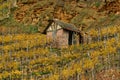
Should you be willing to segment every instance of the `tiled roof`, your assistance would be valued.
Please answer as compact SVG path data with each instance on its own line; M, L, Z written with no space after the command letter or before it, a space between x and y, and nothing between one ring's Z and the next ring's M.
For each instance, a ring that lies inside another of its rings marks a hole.
M75 27L75 25L63 22L57 19L52 19L54 20L50 20L50 22L46 28L45 29L43 33L46 33L46 31L48 28L52 23L53 22L54 22L59 25L64 29L69 31L78 32L79 34L80 30L79 29Z
M75 27L75 25L63 22L59 20L55 20L53 21L62 27L62 28L70 31L79 32L79 29Z

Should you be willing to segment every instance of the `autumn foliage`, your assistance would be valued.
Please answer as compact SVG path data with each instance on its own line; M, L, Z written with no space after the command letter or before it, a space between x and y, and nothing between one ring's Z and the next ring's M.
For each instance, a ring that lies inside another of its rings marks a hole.
M88 32L91 32L89 33L91 40L88 44L83 44L70 46L69 48L63 49L65 48L59 49L55 49L51 47L52 46L45 44L49 42L47 42L46 36L38 34L14 34L0 35L0 78L1 80L5 79L18 80L45 80L70 80L68 79L75 80L89 80L89 79L93 80L97 79L102 80L108 80L107 77L103 77L102 73L105 72L106 75L110 69L111 70L114 69L114 72L110 74L111 76L115 75L117 77L114 79L119 80L120 78L119 76L120 74L116 72L119 72L120 64L119 56L120 50L119 52L120 46L120 42L119 44L120 39L119 34L120 36L120 25L115 25L117 26L112 26L99 29L101 30L92 29ZM111 80L112 77L109 77L109 80ZM100 75L100 76L97 75L101 74Z

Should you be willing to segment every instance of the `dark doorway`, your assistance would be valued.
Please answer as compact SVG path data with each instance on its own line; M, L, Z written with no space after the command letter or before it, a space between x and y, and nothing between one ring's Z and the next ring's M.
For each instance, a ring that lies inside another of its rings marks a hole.
M79 44L83 44L83 37L80 33L79 36Z
M69 45L72 45L72 38L73 32L71 31L69 31L69 35L68 42Z

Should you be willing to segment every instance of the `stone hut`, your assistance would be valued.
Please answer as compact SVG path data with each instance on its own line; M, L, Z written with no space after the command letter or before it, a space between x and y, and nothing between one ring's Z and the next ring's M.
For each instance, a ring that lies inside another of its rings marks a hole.
M64 47L68 47L70 45L75 45L79 44L83 42L83 39L81 38L83 38L81 34L79 29L77 28L72 24L66 23L61 21L57 19L52 19L54 20L49 20L49 23L45 29L44 28L43 34L46 34L47 35L47 39L50 40L52 40L53 46L59 48Z

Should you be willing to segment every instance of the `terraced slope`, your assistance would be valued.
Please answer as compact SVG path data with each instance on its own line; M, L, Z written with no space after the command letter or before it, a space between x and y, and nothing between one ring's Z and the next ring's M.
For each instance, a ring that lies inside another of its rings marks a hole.
M57 49L51 48L50 44L46 46L46 39L44 35L36 34L16 34L0 35L0 79L3 80L11 79L12 80L24 80L22 79L29 80L90 80L88 79L95 80L113 80L111 79L119 80L120 78L120 42L120 25L115 25L117 26L111 26L102 28L100 31L95 29L91 29L89 32L90 36L91 36L87 44L76 45L68 47L69 48Z
M120 23L120 10L119 0L115 0L104 2L101 0L73 0L60 1L56 2L56 0L18 0L16 8L12 7L8 4L1 5L0 8L5 15L1 17L0 23L0 80L120 80ZM51 47L51 43L46 41L46 36L36 32L43 30L47 24L49 19L53 18L57 18L61 20L75 24L81 30L85 31L86 43L83 44L70 46L66 49L55 49ZM3 8L7 5L7 9ZM5 16L8 15L8 17ZM1 11L0 15L1 16Z

